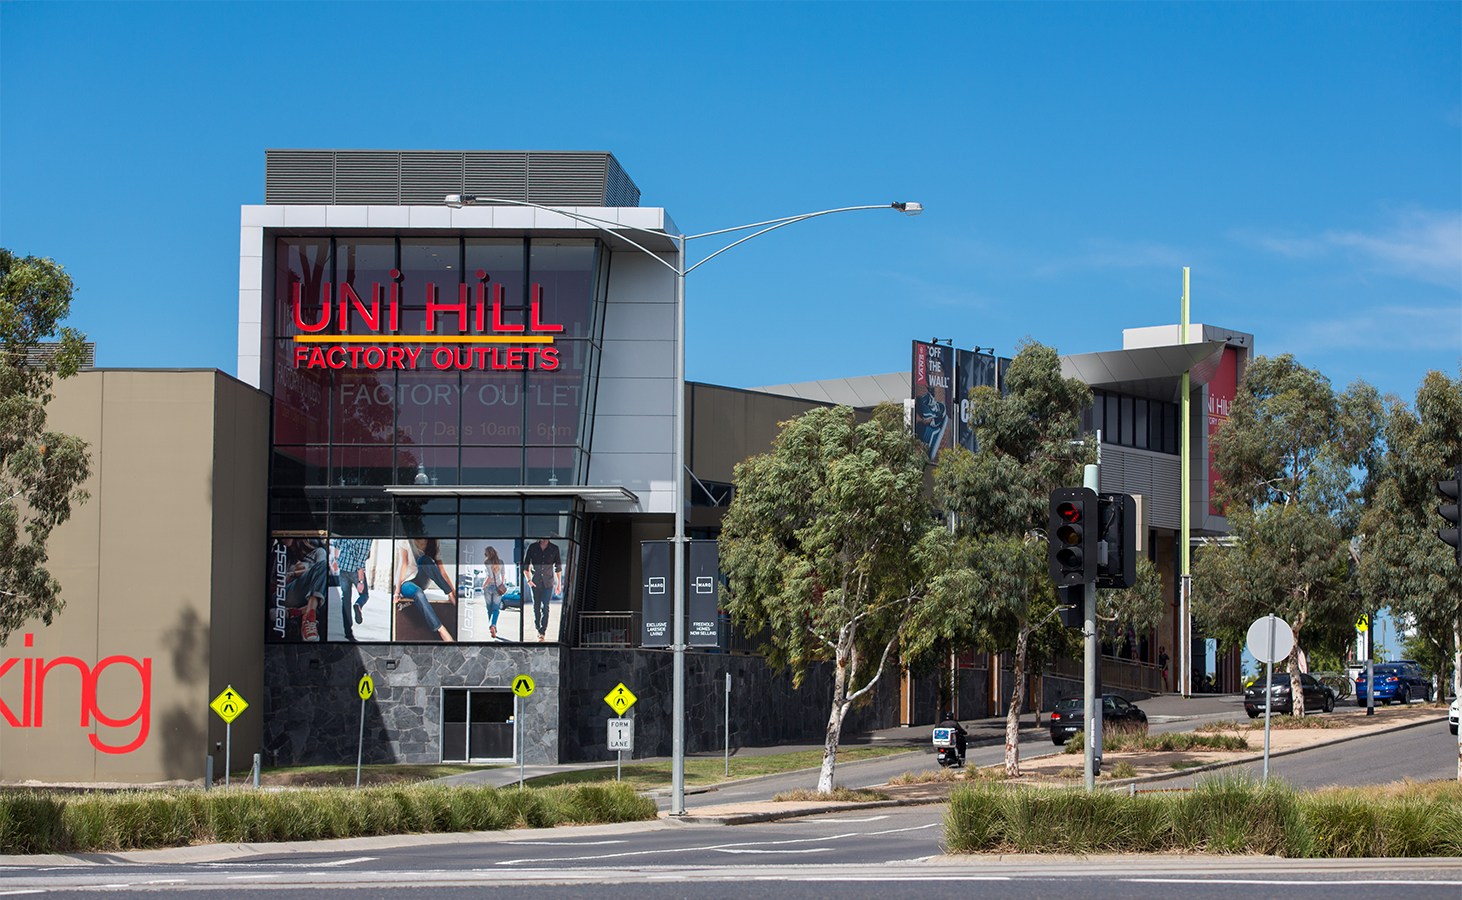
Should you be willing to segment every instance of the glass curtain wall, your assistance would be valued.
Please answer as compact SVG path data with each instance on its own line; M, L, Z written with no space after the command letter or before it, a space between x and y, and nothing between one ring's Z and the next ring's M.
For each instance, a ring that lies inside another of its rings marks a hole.
M607 252L593 239L281 238L277 246L274 429L271 486L269 638L276 641L562 641L579 558L581 512L572 499L394 497L381 490L388 485L576 485L586 478L608 266ZM444 344L446 368L427 363L437 348L423 341L415 369L359 365L335 369L295 367L296 334L382 335L446 335L552 331L558 367L510 369L472 363L471 345ZM441 308L469 298L462 311ZM479 317L478 293L487 300Z

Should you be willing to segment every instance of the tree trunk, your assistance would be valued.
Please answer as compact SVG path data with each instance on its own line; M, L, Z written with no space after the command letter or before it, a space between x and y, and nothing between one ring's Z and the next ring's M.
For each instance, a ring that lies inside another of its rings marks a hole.
M1020 719L1020 713L1025 701L1025 673L1028 650L1028 639L1032 629L1028 627L1023 627L1018 634L1012 676L1014 680L1011 703L1007 713L1005 745L1005 777L1020 777L1018 740Z
M836 757L843 720L849 705L847 698L850 659L853 646L851 630L847 629L844 634L839 634L839 642L836 652L836 667L831 708L825 739L824 755L817 790L824 794L832 792Z
M1287 663L1289 668L1292 705L1292 714L1302 718L1305 714L1304 698L1302 688L1302 682L1298 666L1298 655L1300 651L1297 639L1287 658Z

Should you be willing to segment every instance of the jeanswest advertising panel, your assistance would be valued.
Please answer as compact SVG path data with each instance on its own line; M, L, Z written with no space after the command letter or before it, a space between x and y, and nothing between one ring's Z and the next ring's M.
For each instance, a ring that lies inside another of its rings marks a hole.
M940 345L915 341L913 345L913 367L912 390L914 405L914 428L916 436L925 446L930 462L936 462L940 450L952 447L954 438L952 401L954 388L954 352L952 348Z
M997 387L997 362L995 356L962 350L956 350L956 393L958 414L957 419L957 444L974 453L977 449L976 435L970 423L971 402L970 395L974 388L983 386L993 388Z

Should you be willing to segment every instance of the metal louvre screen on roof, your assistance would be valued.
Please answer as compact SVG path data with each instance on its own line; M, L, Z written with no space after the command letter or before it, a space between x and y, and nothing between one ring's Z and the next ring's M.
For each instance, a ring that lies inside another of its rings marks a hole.
M382 198L392 198L387 205L397 205L401 178L401 163L399 154L387 151L341 151L335 154L334 203L338 205L356 205L383 204Z
M463 193L464 169L464 155L460 152L421 151L401 154L401 205L440 205L446 193Z
M1102 491L1144 495L1149 500L1148 522L1152 527L1180 528L1181 506L1180 492L1181 478L1180 457L1113 445L1103 442L1099 485Z
M448 193L467 193L554 206L638 206L640 191L611 154L603 152L419 151L365 150L294 150L266 149L265 204L328 205L439 205Z

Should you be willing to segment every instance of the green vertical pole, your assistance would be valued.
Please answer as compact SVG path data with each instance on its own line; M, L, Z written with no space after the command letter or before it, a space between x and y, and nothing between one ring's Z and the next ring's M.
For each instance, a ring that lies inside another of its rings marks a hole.
M1179 596L1179 633L1175 637L1175 659L1180 660L1182 668L1175 672L1175 686L1184 697L1189 695L1188 681L1191 670L1191 642L1189 634L1191 579L1190 556L1191 506L1191 424L1190 373L1185 370L1182 376L1180 394L1181 411L1180 466L1181 516L1179 558L1180 573ZM1190 315L1189 294L1190 268L1183 266L1183 288L1181 304L1180 343L1185 345L1189 340L1189 319Z

